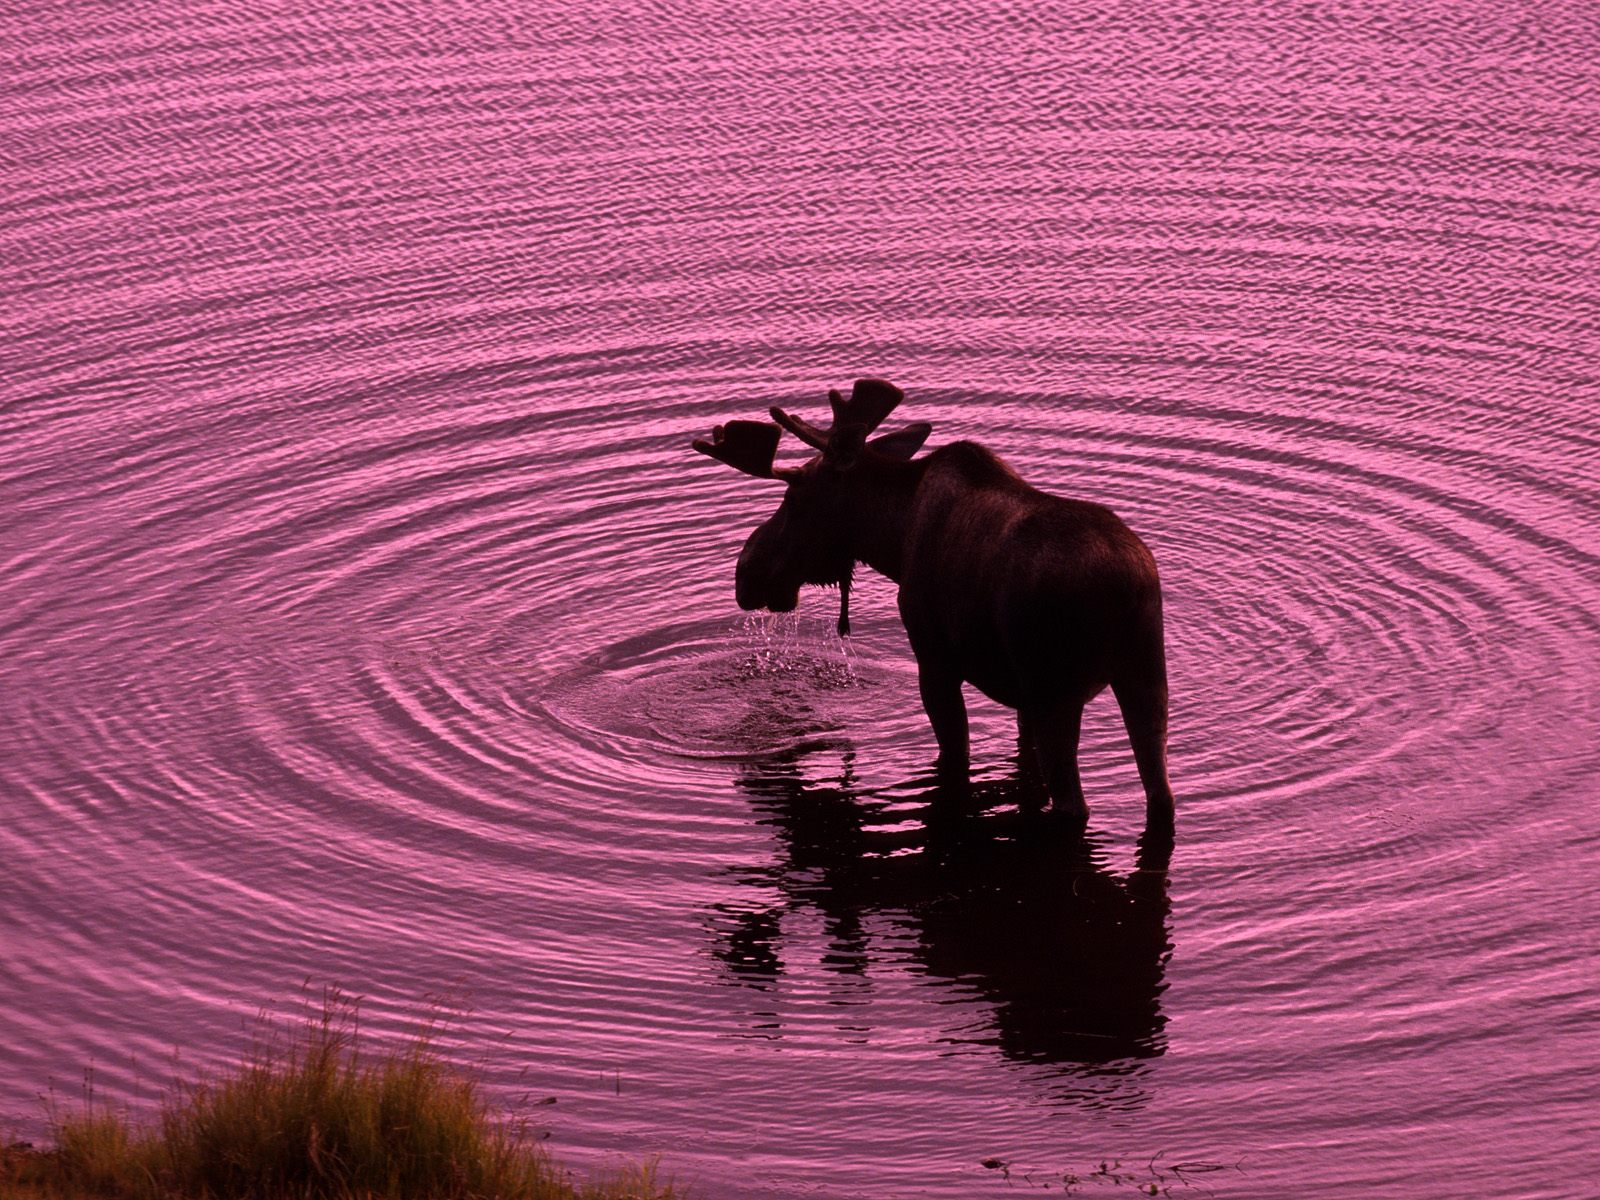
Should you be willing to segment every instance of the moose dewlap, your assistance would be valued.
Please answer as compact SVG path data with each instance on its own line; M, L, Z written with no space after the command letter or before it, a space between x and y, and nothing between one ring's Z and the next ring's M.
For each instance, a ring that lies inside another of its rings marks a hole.
M695 439L694 448L753 477L782 480L787 488L778 511L750 535L737 561L735 593L740 608L792 611L802 584L838 585L842 591L840 633L848 632L849 587L854 563L863 562L898 584L898 605L918 666L920 695L937 739L940 769L964 773L969 759L968 720L961 687L964 682L1018 712L1019 738L1036 755L1055 809L1081 822L1088 816L1077 761L1083 707L1109 684L1120 706L1147 801L1147 825L1153 833L1171 830L1174 802L1167 772L1167 691L1160 583L1154 558L1142 541L1108 508L1035 490L985 447L964 440L914 458L932 430L925 422L873 436L904 395L883 379L861 379L848 400L831 390L832 428L823 430L774 406L771 423L739 420L716 427L711 440ZM818 452L797 468L773 466L783 430Z

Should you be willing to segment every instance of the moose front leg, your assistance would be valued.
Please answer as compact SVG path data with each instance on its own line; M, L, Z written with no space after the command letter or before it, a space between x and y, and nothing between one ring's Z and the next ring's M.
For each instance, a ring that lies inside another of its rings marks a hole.
M968 718L960 676L919 661L919 689L924 707L934 731L939 750L937 766L942 773L964 774L968 768L970 755Z
M1037 731L1026 710L1019 708L1017 712L1017 762L1019 776L1032 780L1037 777L1039 766L1036 748L1036 739Z

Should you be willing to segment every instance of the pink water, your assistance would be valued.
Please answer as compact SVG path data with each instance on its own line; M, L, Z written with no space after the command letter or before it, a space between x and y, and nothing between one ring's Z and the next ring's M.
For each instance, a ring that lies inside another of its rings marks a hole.
M92 1064L102 1097L147 1108L173 1070L233 1060L258 1006L291 1012L302 980L344 985L384 1039L439 993L468 1002L448 1046L503 1098L556 1096L538 1115L559 1155L582 1169L652 1152L702 1197L982 1197L1080 1175L1079 1195L1158 1187L1233 1197L1594 1196L1600 1189L1600 538L1600 22L1586 5L808 5L799 10L469 3L21 3L0 18L0 1122L36 1134L46 1087L71 1093ZM943 440L982 439L1042 487L1115 507L1161 560L1169 618L1179 839L1167 883L1130 873L1143 804L1111 702L1090 707L1084 758L1093 852L1017 833L1007 714L975 704L979 812L937 819L927 808L931 746L889 584L862 580L848 647L831 634L832 595L809 596L796 621L743 621L732 603L733 554L776 495L689 452L690 437L774 402L816 414L826 386L886 374Z

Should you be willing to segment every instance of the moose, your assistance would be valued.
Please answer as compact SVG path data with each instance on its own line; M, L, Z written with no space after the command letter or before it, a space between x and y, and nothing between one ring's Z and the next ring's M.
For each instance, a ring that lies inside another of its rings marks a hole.
M831 427L825 430L773 406L770 422L733 420L693 443L694 449L755 478L783 480L787 490L778 511L750 535L737 559L735 597L742 610L793 611L802 585L837 585L841 594L839 632L848 634L850 584L855 563L862 562L898 584L898 606L917 664L921 699L936 737L940 773L966 774L970 752L964 682L1018 713L1019 749L1035 757L1054 810L1081 827L1088 815L1077 761L1083 708L1109 684L1119 703L1146 798L1148 833L1170 834L1175 807L1167 769L1167 683L1160 583L1154 558L1141 540L1110 510L1098 504L1052 496L1029 486L995 454L974 442L958 441L915 459L933 428L926 421L872 436L905 397L901 389L883 379L859 379L848 400L830 390ZM784 430L817 453L801 466L773 465Z

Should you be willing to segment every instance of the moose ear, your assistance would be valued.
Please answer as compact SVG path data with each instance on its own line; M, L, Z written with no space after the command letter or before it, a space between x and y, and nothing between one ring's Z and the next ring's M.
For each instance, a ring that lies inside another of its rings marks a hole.
M874 451L887 457L902 460L908 460L920 449L931 433L932 427L930 423L918 422L891 433L876 437L867 442L867 446Z
M856 465L866 444L867 426L858 422L831 429L823 460L839 470L849 470Z

